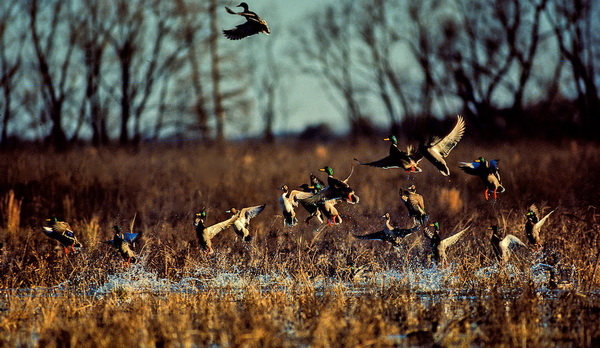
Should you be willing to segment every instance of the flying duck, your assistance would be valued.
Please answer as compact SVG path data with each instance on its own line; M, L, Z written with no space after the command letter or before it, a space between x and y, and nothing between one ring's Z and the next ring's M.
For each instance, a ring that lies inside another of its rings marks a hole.
M459 166L465 173L477 176L481 179L486 187L484 194L485 199L489 200L489 191L493 191L493 198L497 199L497 192L500 193L504 192L505 190L501 183L500 175L498 165L499 159L488 161L483 157L480 157L471 163L465 162L461 162Z
M411 156L413 147L409 146L407 152L401 151L398 147L398 143L396 137L393 135L382 140L391 142L389 155L379 160L367 163L360 162L357 158L353 159L361 165L366 165L385 169L394 168L401 168L409 173L412 172L416 173L423 171L418 166Z
M432 250L432 256L435 263L438 264L441 262L444 267L448 265L446 252L447 248L451 246L457 242L460 238L470 227L470 225L458 232L453 235L442 240L439 233L440 229L439 222L434 223L429 225L435 229L432 231L427 228L424 229L425 237L429 240L429 244Z
M428 141L421 140L418 147L418 150L411 154L411 156L417 164L424 158L425 158L435 166L443 176L448 176L450 172L445 161L445 159L462 138L466 126L463 118L459 115L456 124L449 134L442 138L436 136L430 137Z
M239 215L235 214L228 219L219 223L210 226L206 226L205 223L206 215L207 217L206 211L203 210L195 215L194 225L196 229L196 233L199 241L200 247L208 254L213 252L211 240L215 237L218 233L234 224L234 222L238 219Z
M327 166L318 170L328 173L327 187L318 193L308 198L300 200L299 201L307 204L318 205L318 204L329 200L342 199L349 203L354 204L358 203L359 197L354 192L354 191L347 183L352 174L353 170L351 172L345 180L339 180L333 176L333 169Z
M306 186L305 190L290 190L288 186L284 185L279 188L284 192L279 198L279 203L281 207L284 218L284 225L291 227L295 226L298 222L294 208L298 206L298 198L307 198L313 195L310 191L307 184L303 184ZM316 211L316 207L310 206Z
M380 231L364 235L354 235L354 237L363 240L379 240L389 242L395 247L399 246L400 240L401 240L410 234L416 232L420 226L416 225L409 229L403 229L391 226L391 218L389 213L387 213L381 217L385 218L384 228Z
M108 241L104 241L103 243L110 244L114 247L116 251L120 254L123 259L123 266L126 267L130 266L131 262L136 262L135 254L132 248L139 235L138 233L123 233L121 227L116 224L113 228L115 233L113 239Z
M232 208L226 212L233 214L238 217L233 224L233 228L236 234L241 237L244 241L248 242L252 241L253 237L248 229L251 219L255 217L263 211L265 207L265 204L255 206L243 208L239 210Z
M497 260L504 264L507 262L511 254L511 247L518 246L516 245L526 247L526 245L518 238L512 234L508 234L502 238L502 229L496 225L492 226L487 228L493 231L492 232L491 242L493 251L495 256Z
M56 240L60 242L66 255L72 252L76 252L83 246L77 239L73 231L68 223L63 221L59 221L56 217L53 217L46 220L46 222L51 226L43 226L43 231L48 237Z
M240 12L235 12L225 6L226 11L231 14L243 16L246 20L246 22L236 26L235 28L227 30L223 30L223 33L227 39L234 40L238 40L253 35L260 33L270 34L270 30L265 20L259 17L256 13L249 11L248 6L245 2L241 2L237 7L242 7L244 11Z
M540 234L541 228L544 224L548 218L557 208L551 211L541 219L537 216L540 214L538 209L534 203L529 208L526 214L527 222L526 220L525 229L526 235L529 243L539 251L541 244L541 239Z
M413 217L415 224L423 225L429 218L425 211L424 206L424 201L422 195L416 193L416 185L412 185L405 189L399 189L401 199L404 203L408 211L410 217Z

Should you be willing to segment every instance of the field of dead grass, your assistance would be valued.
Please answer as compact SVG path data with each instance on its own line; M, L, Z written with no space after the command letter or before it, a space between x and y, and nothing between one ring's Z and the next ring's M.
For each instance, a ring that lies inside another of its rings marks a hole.
M248 141L220 146L184 145L147 145L138 150L81 148L62 153L30 148L0 153L0 244L0 345L18 346L215 345L270 346L391 345L561 345L594 346L600 341L600 328L595 324L600 311L598 261L600 149L597 145L573 141L557 143L524 142L484 146L463 140L449 156L450 177L442 177L429 163L422 163L423 172L410 176L400 171L357 166L349 182L361 199L358 205L338 204L343 224L321 228L315 223L284 228L277 201L282 183L293 187L308 181L308 174L328 164L339 178L348 175L354 159L373 160L387 155L388 143L374 139L317 143L287 141L270 145ZM431 220L440 222L442 238L472 222L471 230L449 252L449 269L428 268L420 232L406 238L399 250L381 242L356 240L352 235L378 231L383 225L382 214L390 212L394 226L408 227L412 224L399 198L398 189L414 184L424 197ZM557 209L544 228L544 256L520 248L505 268L497 266L491 256L489 225L497 224L524 240L524 215L530 203ZM225 219L227 209L266 203L266 210L252 221L251 230L256 238L248 245L227 229L213 239L215 254L208 256L198 249L193 223L194 213L206 207L208 224ZM480 156L499 160L505 192L495 201L484 201L482 183L457 169L458 161L470 161ZM112 225L128 226L135 215L135 232L144 233L136 248L141 260L128 271L102 241L112 239ZM52 215L70 222L84 246L80 253L68 256L41 232L41 225ZM531 266L543 261L557 266L560 289L549 286L546 275ZM300 221L307 215L298 208Z

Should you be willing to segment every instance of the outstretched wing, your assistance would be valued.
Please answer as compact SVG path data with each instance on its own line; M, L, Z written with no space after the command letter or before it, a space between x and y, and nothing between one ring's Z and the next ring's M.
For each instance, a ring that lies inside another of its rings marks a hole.
M320 203L327 201L341 198L341 194L329 186L324 189L318 193L309 197L302 199L298 199L301 203L313 205L317 205Z
M204 232L207 238L207 239L211 239L215 236L220 232L230 227L238 218L238 214L233 215L233 216L226 220L215 224L208 227L206 227Z
M465 123L463 118L459 114L457 122L455 126L450 133L441 139L434 139L431 145L432 150L436 151L443 157L447 157L452 149L456 146L463 136L465 129Z
M366 165L385 169L394 168L402 168L402 166L398 163L399 162L390 156L388 156L379 160L371 162L366 163L362 162L355 158L355 161L359 163L361 165Z
M558 207L548 213L544 218L540 219L535 225L536 230L537 229L540 229L552 213L558 209Z
M131 244L132 243L138 238L139 234L140 233L124 233L124 237L123 240Z
M246 22L242 24L236 26L235 28L227 30L223 30L223 33L227 39L233 40L237 40L242 39L249 36L257 34L261 31L262 27L259 21L250 19Z
M511 248L517 245L520 246L526 247L526 245L517 237L511 234L507 234L503 240L501 241L500 246L503 250L506 250Z
M391 241L390 235L384 231L380 231L364 235L354 235L355 238L363 240L374 240Z
M446 238L440 242L440 248L444 249L456 243L461 237L470 227L471 226L467 226L466 228L455 234L447 238Z
M241 215L244 215L248 220L255 217L256 216L263 211L266 205L267 204L263 204L261 205L244 208L241 211Z
M480 166L481 166L481 163L477 162L460 162L459 167L462 170L466 173L472 175L478 175L478 171Z

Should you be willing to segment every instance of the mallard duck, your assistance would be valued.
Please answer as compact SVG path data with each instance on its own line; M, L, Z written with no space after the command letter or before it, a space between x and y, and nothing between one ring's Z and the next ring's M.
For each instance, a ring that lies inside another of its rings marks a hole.
M492 231L491 242L494 254L497 260L503 264L507 262L510 257L511 251L511 247L517 246L521 246L526 247L526 245L517 237L511 234L508 234L504 237L501 236L502 232L502 229L496 225L487 228Z
M541 239L540 234L541 228L544 224L548 218L557 208L551 211L547 214L541 219L538 219L539 211L535 204L532 204L529 208L526 214L527 222L526 220L525 229L526 235L529 243L538 250L539 250L541 243Z
M451 246L457 242L460 238L470 227L470 225L458 232L453 235L442 240L439 233L440 231L440 227L438 222L429 225L435 229L432 232L429 228L424 228L425 236L429 241L429 244L432 250L432 256L435 263L438 264L441 262L443 266L448 266L446 249Z
M499 159L488 161L483 157L480 157L471 163L465 162L461 162L459 166L465 173L477 176L481 179L486 187L484 194L485 199L489 200L489 191L493 191L493 198L497 199L497 192L500 193L505 192L505 188L502 186L498 167Z
M270 34L270 30L265 20L259 17L256 13L249 11L248 6L245 2L241 2L237 7L242 7L244 11L240 12L235 12L225 6L226 11L231 14L243 16L246 20L246 22L242 24L238 25L233 29L223 30L223 33L227 39L233 40L237 40L253 35L260 33Z
M424 158L425 158L435 166L443 176L448 176L450 172L445 161L445 159L462 138L465 130L465 123L463 118L459 115L456 124L449 134L442 138L436 136L430 137L428 142L423 140L419 142L418 150L411 154L411 156L417 164Z
M196 229L196 233L199 241L200 247L204 250L209 254L213 252L211 240L215 237L218 233L234 224L234 222L238 219L239 215L235 214L226 220L207 227L205 224L205 220L207 215L206 211L203 210L195 215L194 225Z
M251 219L255 217L263 211L266 205L262 204L257 206L248 207L237 210L236 208L232 208L226 212L233 214L238 217L237 218L232 226L236 234L241 237L244 241L248 242L252 241L253 237L248 229Z
M284 225L291 227L295 226L298 222L294 208L298 206L298 198L305 198L310 197L312 193L303 191L295 190L290 190L286 184L280 187L283 192L279 199L279 203L281 207L284 218Z
M123 233L121 227L116 224L113 228L115 234L112 240L106 241L104 243L112 245L119 253L123 259L123 266L128 267L132 262L136 262L135 254L132 248L134 243L138 239L139 233Z
M46 222L51 226L43 226L43 231L47 236L60 242L66 255L72 252L76 252L83 246L77 239L73 231L68 223L63 221L59 221L56 217L53 217L46 220Z
M376 161L364 163L355 158L354 160L358 162L361 165L366 165L385 169L396 168L401 168L407 172L421 172L421 170L411 156L413 147L409 146L407 152L401 151L398 147L398 143L396 137L393 135L382 140L386 141L390 141L391 143L388 156Z
M333 175L333 168L327 166L318 170L328 173L327 187L318 193L308 198L299 200L307 204L318 205L318 204L329 200L342 199L349 203L354 204L358 203L359 197L355 194L353 189L347 184L347 182L351 176L353 171L343 180L336 179Z
M407 208L410 217L414 217L413 218L416 224L424 225L429 218L424 208L424 201L422 195L416 193L416 185L412 185L405 189L400 188L400 195L401 199L404 203Z
M389 242L395 247L399 246L400 241L407 236L417 231L420 226L416 225L409 229L403 229L392 226L391 221L391 217L389 213L384 213L386 214L382 216L385 220L385 222L383 230L376 232L364 235L354 235L354 237L363 240L380 240L384 241Z
M296 197L297 198L307 198L304 195L312 196L318 193L322 190L324 186L321 181L312 174L311 175L311 181L312 185L306 184L299 185L301 190L302 190L303 194ZM321 210L319 209L319 205L308 204L300 200L300 204L310 215L305 219L305 223L309 224L312 218L316 218L322 224L323 222Z

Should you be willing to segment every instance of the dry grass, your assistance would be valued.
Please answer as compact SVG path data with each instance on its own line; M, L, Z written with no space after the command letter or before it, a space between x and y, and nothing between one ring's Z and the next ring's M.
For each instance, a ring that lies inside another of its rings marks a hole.
M134 152L121 149L75 150L65 153L27 149L0 154L0 197L4 197L0 241L4 243L0 276L0 345L39 346L91 345L95 346L222 345L262 346L401 345L519 345L542 346L558 344L590 346L599 344L600 330L595 323L600 307L597 292L600 281L598 266L598 179L600 175L600 148L593 144L573 142L562 144L524 143L485 147L464 141L450 154L451 177L443 177L425 162L423 173L409 176L399 171L358 167L349 181L362 200L356 205L338 204L344 224L317 230L316 222L285 229L277 202L282 183L295 186L308 181L308 174L327 164L334 168L338 177L345 177L352 167L352 158L376 159L386 154L388 145L378 140L313 144L290 142L269 145L247 142L218 147L187 145L181 147L149 146ZM408 237L399 251L383 243L359 241L351 236L380 229L384 212L391 212L393 224L407 228L411 223L398 196L398 188L412 185L423 195L432 221L440 221L443 237L455 232L472 220L471 230L449 252L450 270L428 269L420 233ZM509 266L497 268L492 260L487 226L497 224L524 240L525 209L531 203L552 208L560 206L544 228L546 257L542 260L528 250L517 250ZM198 250L193 224L193 214L206 206L210 223L225 219L228 208L268 203L266 210L251 222L255 240L247 245L231 231L223 231L212 241L216 254L208 257ZM457 170L457 162L471 160L481 155L499 159L506 191L495 201L485 202L480 181ZM126 272L110 248L99 242L112 238L111 227L117 223L127 228L135 215L135 230L145 235L137 247L142 262ZM67 256L40 232L40 227L48 216L68 219L84 244L81 254ZM541 261L555 264L572 290L550 291L547 283L532 273L531 265ZM297 212L301 220L306 216L300 207Z

